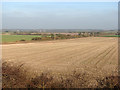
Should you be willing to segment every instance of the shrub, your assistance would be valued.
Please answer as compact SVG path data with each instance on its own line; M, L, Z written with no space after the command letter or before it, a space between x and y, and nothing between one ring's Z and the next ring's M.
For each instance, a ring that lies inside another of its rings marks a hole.
M21 39L20 41L27 41L25 39Z
M41 40L43 38L39 37L36 37L32 38L32 40Z

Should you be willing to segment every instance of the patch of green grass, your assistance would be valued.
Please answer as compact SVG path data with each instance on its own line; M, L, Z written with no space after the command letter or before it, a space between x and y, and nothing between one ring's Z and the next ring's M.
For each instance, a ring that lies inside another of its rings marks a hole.
M33 37L43 37L40 35L2 35L2 43L13 42L19 41L23 39L26 41L30 41Z
M120 35L105 35L107 36L102 36L105 37L120 37Z

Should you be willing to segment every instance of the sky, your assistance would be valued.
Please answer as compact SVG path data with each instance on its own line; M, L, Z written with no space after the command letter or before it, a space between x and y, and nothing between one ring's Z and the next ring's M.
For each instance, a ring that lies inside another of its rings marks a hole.
M3 29L117 29L118 27L117 22L118 24L118 3L116 2L3 2L2 5L2 25Z

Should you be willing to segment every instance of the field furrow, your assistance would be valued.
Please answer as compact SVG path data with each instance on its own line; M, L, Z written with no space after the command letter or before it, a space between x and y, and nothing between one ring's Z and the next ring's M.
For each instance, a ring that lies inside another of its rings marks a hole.
M2 57L3 61L11 62L16 65L18 64L18 65L23 63L25 67L28 67L30 71L35 71L39 72L44 71L59 72L59 73L66 72L66 73L70 72L74 69L78 68L94 75L97 76L107 71L108 72L110 73L115 71L117 67L118 58L118 46L117 48L118 42L117 38L105 37L107 38L99 37L91 37L89 38L83 38L77 39L63 40L47 41L34 43L18 44L13 44L3 45L2 48Z

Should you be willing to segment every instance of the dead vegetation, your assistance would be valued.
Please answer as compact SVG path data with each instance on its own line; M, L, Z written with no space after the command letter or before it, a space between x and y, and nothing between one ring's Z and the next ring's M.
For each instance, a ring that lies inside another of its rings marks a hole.
M23 68L23 64L22 64L18 66L13 66L13 65L6 62L3 63L2 72L2 80L3 78L2 87L5 88L120 88L119 82L120 78L119 78L116 76L111 76L105 77L101 79L102 78L95 78L91 75L89 75L89 74L85 72L83 74L81 71L81 73L74 70L74 71L70 73L72 74L68 74L66 75L60 74L57 76L54 75L48 72L44 73L42 73L38 76L33 77L35 78L29 77L29 76L28 72Z
M120 77L116 76L109 76L107 77L103 78L105 79L99 80L98 78L97 82L98 80L98 87L103 88L116 88L120 89Z

